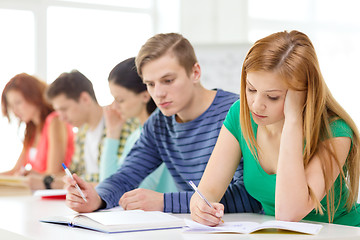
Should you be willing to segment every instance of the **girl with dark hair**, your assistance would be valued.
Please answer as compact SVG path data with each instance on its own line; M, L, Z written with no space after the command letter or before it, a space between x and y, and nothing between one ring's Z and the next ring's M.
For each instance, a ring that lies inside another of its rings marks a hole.
M44 183L46 188L51 188L51 175L64 173L60 163L70 164L72 155L74 150L73 143L73 134L72 127L60 121L57 115L53 110L52 106L47 103L44 95L47 85L35 77L25 73L21 73L13 77L6 85L3 91L1 102L3 115L7 117L10 122L10 111L21 121L26 124L23 149L17 162L12 169L1 174L12 175L26 175L31 173L44 175ZM31 172L26 172L24 167L29 164L31 165Z
M114 98L114 102L109 106L104 109L106 125L106 137L101 159L100 172L100 181L112 175L124 162L125 158L130 151L132 147L140 136L142 126L151 114L157 107L147 91L147 87L137 73L135 63L135 58L130 58L115 66L110 73L108 78L110 91ZM161 192L167 192L178 191L172 177L163 163L140 184L140 188L144 188ZM119 134L125 121L130 118L134 118L138 119L140 123L140 127L136 130L126 139L121 139ZM126 141L124 150L121 156L117 156L117 146L121 140Z

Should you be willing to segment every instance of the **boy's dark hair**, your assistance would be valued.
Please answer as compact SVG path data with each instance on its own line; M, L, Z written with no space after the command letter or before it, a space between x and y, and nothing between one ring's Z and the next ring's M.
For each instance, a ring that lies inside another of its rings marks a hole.
M46 96L49 101L63 93L67 98L77 101L79 98L82 92L87 92L92 98L96 103L97 101L94 91L93 86L90 80L80 72L77 70L73 70L70 72L65 72L60 75L53 83L51 83L46 92Z

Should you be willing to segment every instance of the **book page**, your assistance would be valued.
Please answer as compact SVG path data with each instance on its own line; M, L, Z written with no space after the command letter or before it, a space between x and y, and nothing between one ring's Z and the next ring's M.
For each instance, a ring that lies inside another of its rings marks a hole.
M113 210L111 211L98 212L61 216L57 216L40 219L41 222L49 223L64 224L73 227L79 227L107 233L114 233L138 231L145 231L163 229L181 228L185 226L183 219L161 212L152 212L137 210L117 211Z
M26 183L26 178L23 176L16 176L4 175L0 175L0 186L5 186L22 187L27 187L28 185Z
M115 206L115 207L107 209L101 209L96 212L107 212L120 211L124 211L124 209L120 206Z
M215 227L211 227L200 224L190 220L185 219L185 224L189 227L188 231L214 232L222 232L245 233L251 233L259 230L268 229L277 229L293 231L302 233L311 234L316 234L320 231L323 226L319 224L315 224L299 222L273 221L268 221L260 224L255 222L246 222L242 221L238 222L226 222Z
M26 178L22 176L16 176L0 175L0 196L5 196L30 195L32 194L31 190L29 186L26 182Z
M217 226L213 227L208 226L195 222L194 221L185 219L185 224L189 227L188 231L192 231L211 232L227 232L244 233L248 233L252 232L255 228L259 226L259 224L255 222L226 222Z
M268 221L261 224L257 229L257 230L271 228L286 230L294 231L303 233L312 234L316 234L320 231L323 226L319 224L306 223L302 222L295 222L281 221L276 220L272 221Z
M170 223L174 221L180 221L177 217L172 216L172 215L161 212L153 211L131 210L125 211L111 211L97 212L81 214L87 217L104 225L124 225L150 223L168 222Z

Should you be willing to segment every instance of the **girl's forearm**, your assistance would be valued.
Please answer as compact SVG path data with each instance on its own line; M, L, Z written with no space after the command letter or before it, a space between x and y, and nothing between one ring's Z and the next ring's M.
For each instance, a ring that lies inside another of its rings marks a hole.
M301 220L308 212L308 206L311 205L303 161L303 138L302 119L286 120L285 121L282 132L277 169L276 191L275 198L275 215L277 219L295 221Z

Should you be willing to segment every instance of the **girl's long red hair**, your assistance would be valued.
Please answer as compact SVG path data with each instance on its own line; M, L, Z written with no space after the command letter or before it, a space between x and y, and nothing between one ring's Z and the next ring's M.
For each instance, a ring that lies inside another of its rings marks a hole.
M349 125L353 132L352 146L343 169L333 150L333 146L326 145L326 152L325 156L320 156L325 182L325 187L328 191L327 198L328 218L331 223L334 216L337 206L334 206L334 190L331 176L335 167L340 170L340 182L344 181L349 189L349 195L339 197L347 197L347 206L349 210L357 200L359 185L359 163L360 159L359 144L360 140L358 130L353 120L334 98L327 87L322 75L315 50L309 38L303 33L296 31L275 33L257 41L249 51L244 61L241 78L241 89L240 98L241 102L240 111L240 122L244 137L253 154L257 157L256 150L261 151L255 139L251 124L249 109L246 98L246 79L249 72L263 71L276 73L287 85L291 89L307 92L306 101L303 112L303 128L305 145L303 155L304 166L306 167L319 149L321 143L332 136L330 125L331 122L337 119L342 119ZM322 207L320 203L320 199L317 199L311 188L309 188L310 195L315 204L315 209L322 213ZM332 164L333 161L328 160L332 157L336 159L336 165Z
M9 91L17 91L21 93L26 101L36 106L40 111L40 124L37 126L31 121L26 124L24 142L24 148L28 148L31 144L37 130L41 130L46 118L53 110L52 106L46 101L45 95L45 91L48 85L34 76L24 73L22 73L15 76L6 84L2 93L1 102L3 115L7 117L10 122L9 106L7 101L6 96Z

